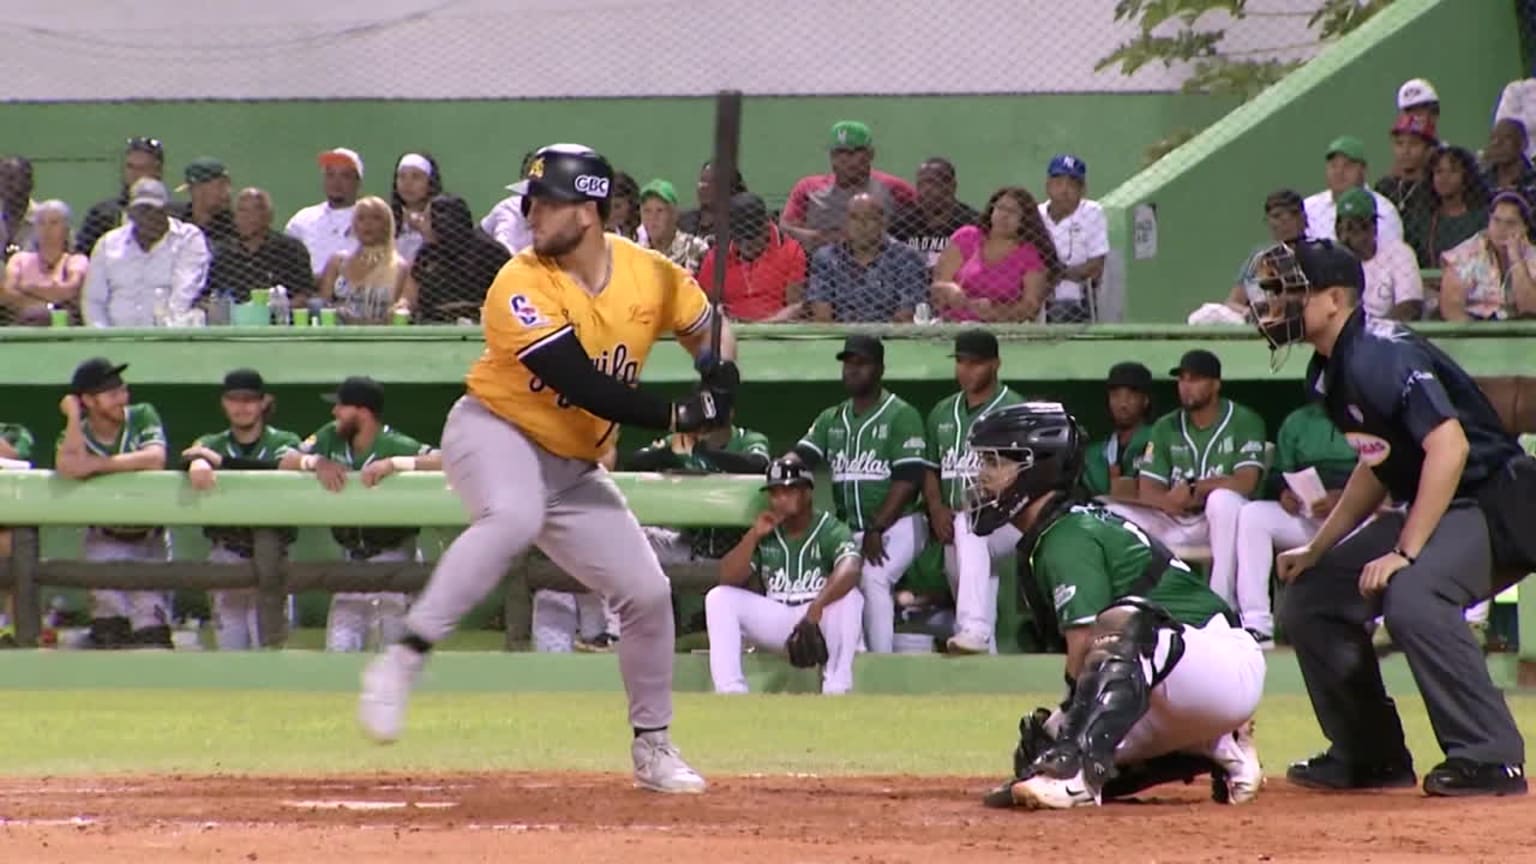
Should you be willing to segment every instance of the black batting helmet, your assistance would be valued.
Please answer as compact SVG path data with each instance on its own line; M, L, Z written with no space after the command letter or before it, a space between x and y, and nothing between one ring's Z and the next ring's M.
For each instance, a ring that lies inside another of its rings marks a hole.
M536 151L526 163L523 180L512 188L523 195L521 207L526 217L533 198L545 198L571 203L595 202L603 218L607 218L614 171L607 160L591 148L577 144L553 144Z
M1032 501L1049 492L1071 492L1077 483L1084 464L1084 433L1075 419L1057 402L1026 402L989 411L974 422L968 437L968 461L974 460L966 480L967 512L976 534L986 536L1006 524Z

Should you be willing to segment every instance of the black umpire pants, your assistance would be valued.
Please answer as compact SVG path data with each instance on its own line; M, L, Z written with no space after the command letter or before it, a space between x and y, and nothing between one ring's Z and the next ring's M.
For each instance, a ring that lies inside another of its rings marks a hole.
M1354 764L1406 763L1408 754L1394 701L1387 694L1365 624L1381 613L1396 644L1403 650L1426 707L1437 741L1445 754L1484 763L1523 763L1523 741L1501 692L1492 684L1483 655L1463 619L1464 608L1493 594L1494 580L1492 555L1483 512L1470 501L1456 501L1443 518L1415 563L1395 573L1383 595L1362 598L1357 584L1364 565L1394 549L1406 516L1397 512L1384 514L1332 548L1288 589L1281 619L1294 648L1315 713L1335 757Z

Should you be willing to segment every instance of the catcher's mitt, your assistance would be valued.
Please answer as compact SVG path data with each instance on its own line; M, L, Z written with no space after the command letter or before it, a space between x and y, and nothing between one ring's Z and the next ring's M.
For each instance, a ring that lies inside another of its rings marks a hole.
M786 641L785 648L792 665L798 668L810 668L824 665L828 662L829 654L825 639L818 624L802 617Z
M1042 707L1021 718L1019 724L1020 740L1013 757L1014 776L1021 779L1030 775L1029 766L1056 741L1045 725L1053 713L1048 709Z

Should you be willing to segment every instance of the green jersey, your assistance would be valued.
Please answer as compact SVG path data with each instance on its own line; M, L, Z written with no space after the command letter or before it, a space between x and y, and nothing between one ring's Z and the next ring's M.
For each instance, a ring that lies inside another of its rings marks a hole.
M890 489L892 469L904 465L926 465L928 452L921 417L915 408L892 393L883 393L869 410L862 414L855 412L851 398L820 413L797 446L807 448L827 463L832 476L832 492L837 516L856 532L862 532L876 516ZM904 512L916 512L918 502L914 499Z
M1118 465L1122 477L1133 478L1138 475L1147 453L1147 446L1151 439L1151 425L1142 424L1135 427L1127 444L1121 447L1117 435L1110 435L1107 439L1090 444L1085 451L1085 461L1083 473L1083 486L1095 496L1109 493L1111 484L1110 465Z
M16 452L12 458L23 461L31 461L35 440L31 432L25 427L19 424L0 423L0 439L10 445Z
M970 406L964 392L959 392L939 402L929 415L927 423L927 459L930 464L938 466L943 502L951 508L958 509L964 507L965 481L974 476L979 467L978 459L970 452L967 442L969 431L974 420L993 409L1023 402L1023 398L1001 383L993 397L974 407Z
M719 451L747 456L759 456L771 460L769 440L761 432L733 426L730 431L730 437ZM674 454L679 467L684 470L719 473L723 470L708 458L708 448L697 448L692 452L685 454ZM649 446L636 452L636 458L641 459L656 453L671 453L669 439L665 437L654 440Z
M1254 411L1226 399L1219 399L1215 422L1206 429L1198 428L1182 408L1162 416L1152 427L1138 474L1169 485L1192 482L1208 478L1232 476L1240 468L1253 467L1263 471L1267 432L1262 419Z
M1141 528L1096 504L1074 505L1041 532L1029 554L1028 573L1040 588L1042 595L1050 598L1061 630L1088 624L1113 601L1133 593L1151 558L1151 543ZM1200 627L1217 615L1228 614L1229 608L1186 563L1174 558L1153 587L1141 595L1162 607L1180 622Z
M1311 467L1316 469L1326 488L1339 489L1344 486L1357 461L1357 453L1327 415L1323 402L1311 402L1288 415L1282 423L1277 435L1274 477L1277 483L1276 492L1284 485L1282 472L1295 472Z
M111 441L99 441L93 436L89 426L82 419L81 430L88 452L104 457L137 452L153 445L167 447L167 438L158 413L152 405L146 403L128 404L125 409L125 419L116 436ZM124 534L142 531L147 535L151 529L142 526L101 526ZM57 443L62 446L64 435L61 431Z
M430 447L386 425L380 427L370 449L365 452L354 452L351 443L340 435L334 421L322 427L298 446L303 453L317 455L341 464L352 470L360 470L373 461L398 456L417 456L429 453ZM350 528L332 527L332 533L337 542L353 554L366 557L401 546L420 532L418 527L384 527Z
M799 537L786 536L781 525L757 543L751 561L751 573L761 580L767 597L780 602L797 604L812 601L818 596L839 563L846 559L860 560L861 556L848 527L825 511L812 511L809 529Z
M755 456L767 461L771 460L770 445L766 436L753 430L732 426L728 440L718 450L696 446L695 450L684 455L672 452L668 437L659 438L649 446L638 450L626 461L632 470L679 470L715 473L730 473L711 458L711 452L731 454L746 457ZM682 538L688 542L693 555L698 558L719 559L739 543L746 529L730 527L685 528L681 532Z
M225 460L243 459L270 462L280 459L284 455L300 448L301 440L295 433L264 425L260 438L249 444L243 444L235 439L231 429L199 436L195 443L217 453ZM253 530L227 526L210 526L203 529L203 534L216 544L248 556L254 547ZM286 528L279 530L285 546L292 543L296 536L295 529Z

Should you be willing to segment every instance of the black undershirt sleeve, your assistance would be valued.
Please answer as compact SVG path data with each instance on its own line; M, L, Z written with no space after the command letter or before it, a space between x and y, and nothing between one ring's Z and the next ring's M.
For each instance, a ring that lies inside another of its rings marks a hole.
M597 371L573 330L567 330L563 335L541 341L534 349L518 355L520 361L541 380L572 404L597 416L619 424L664 430L671 428L672 406L670 402L646 390L629 386L615 378Z

